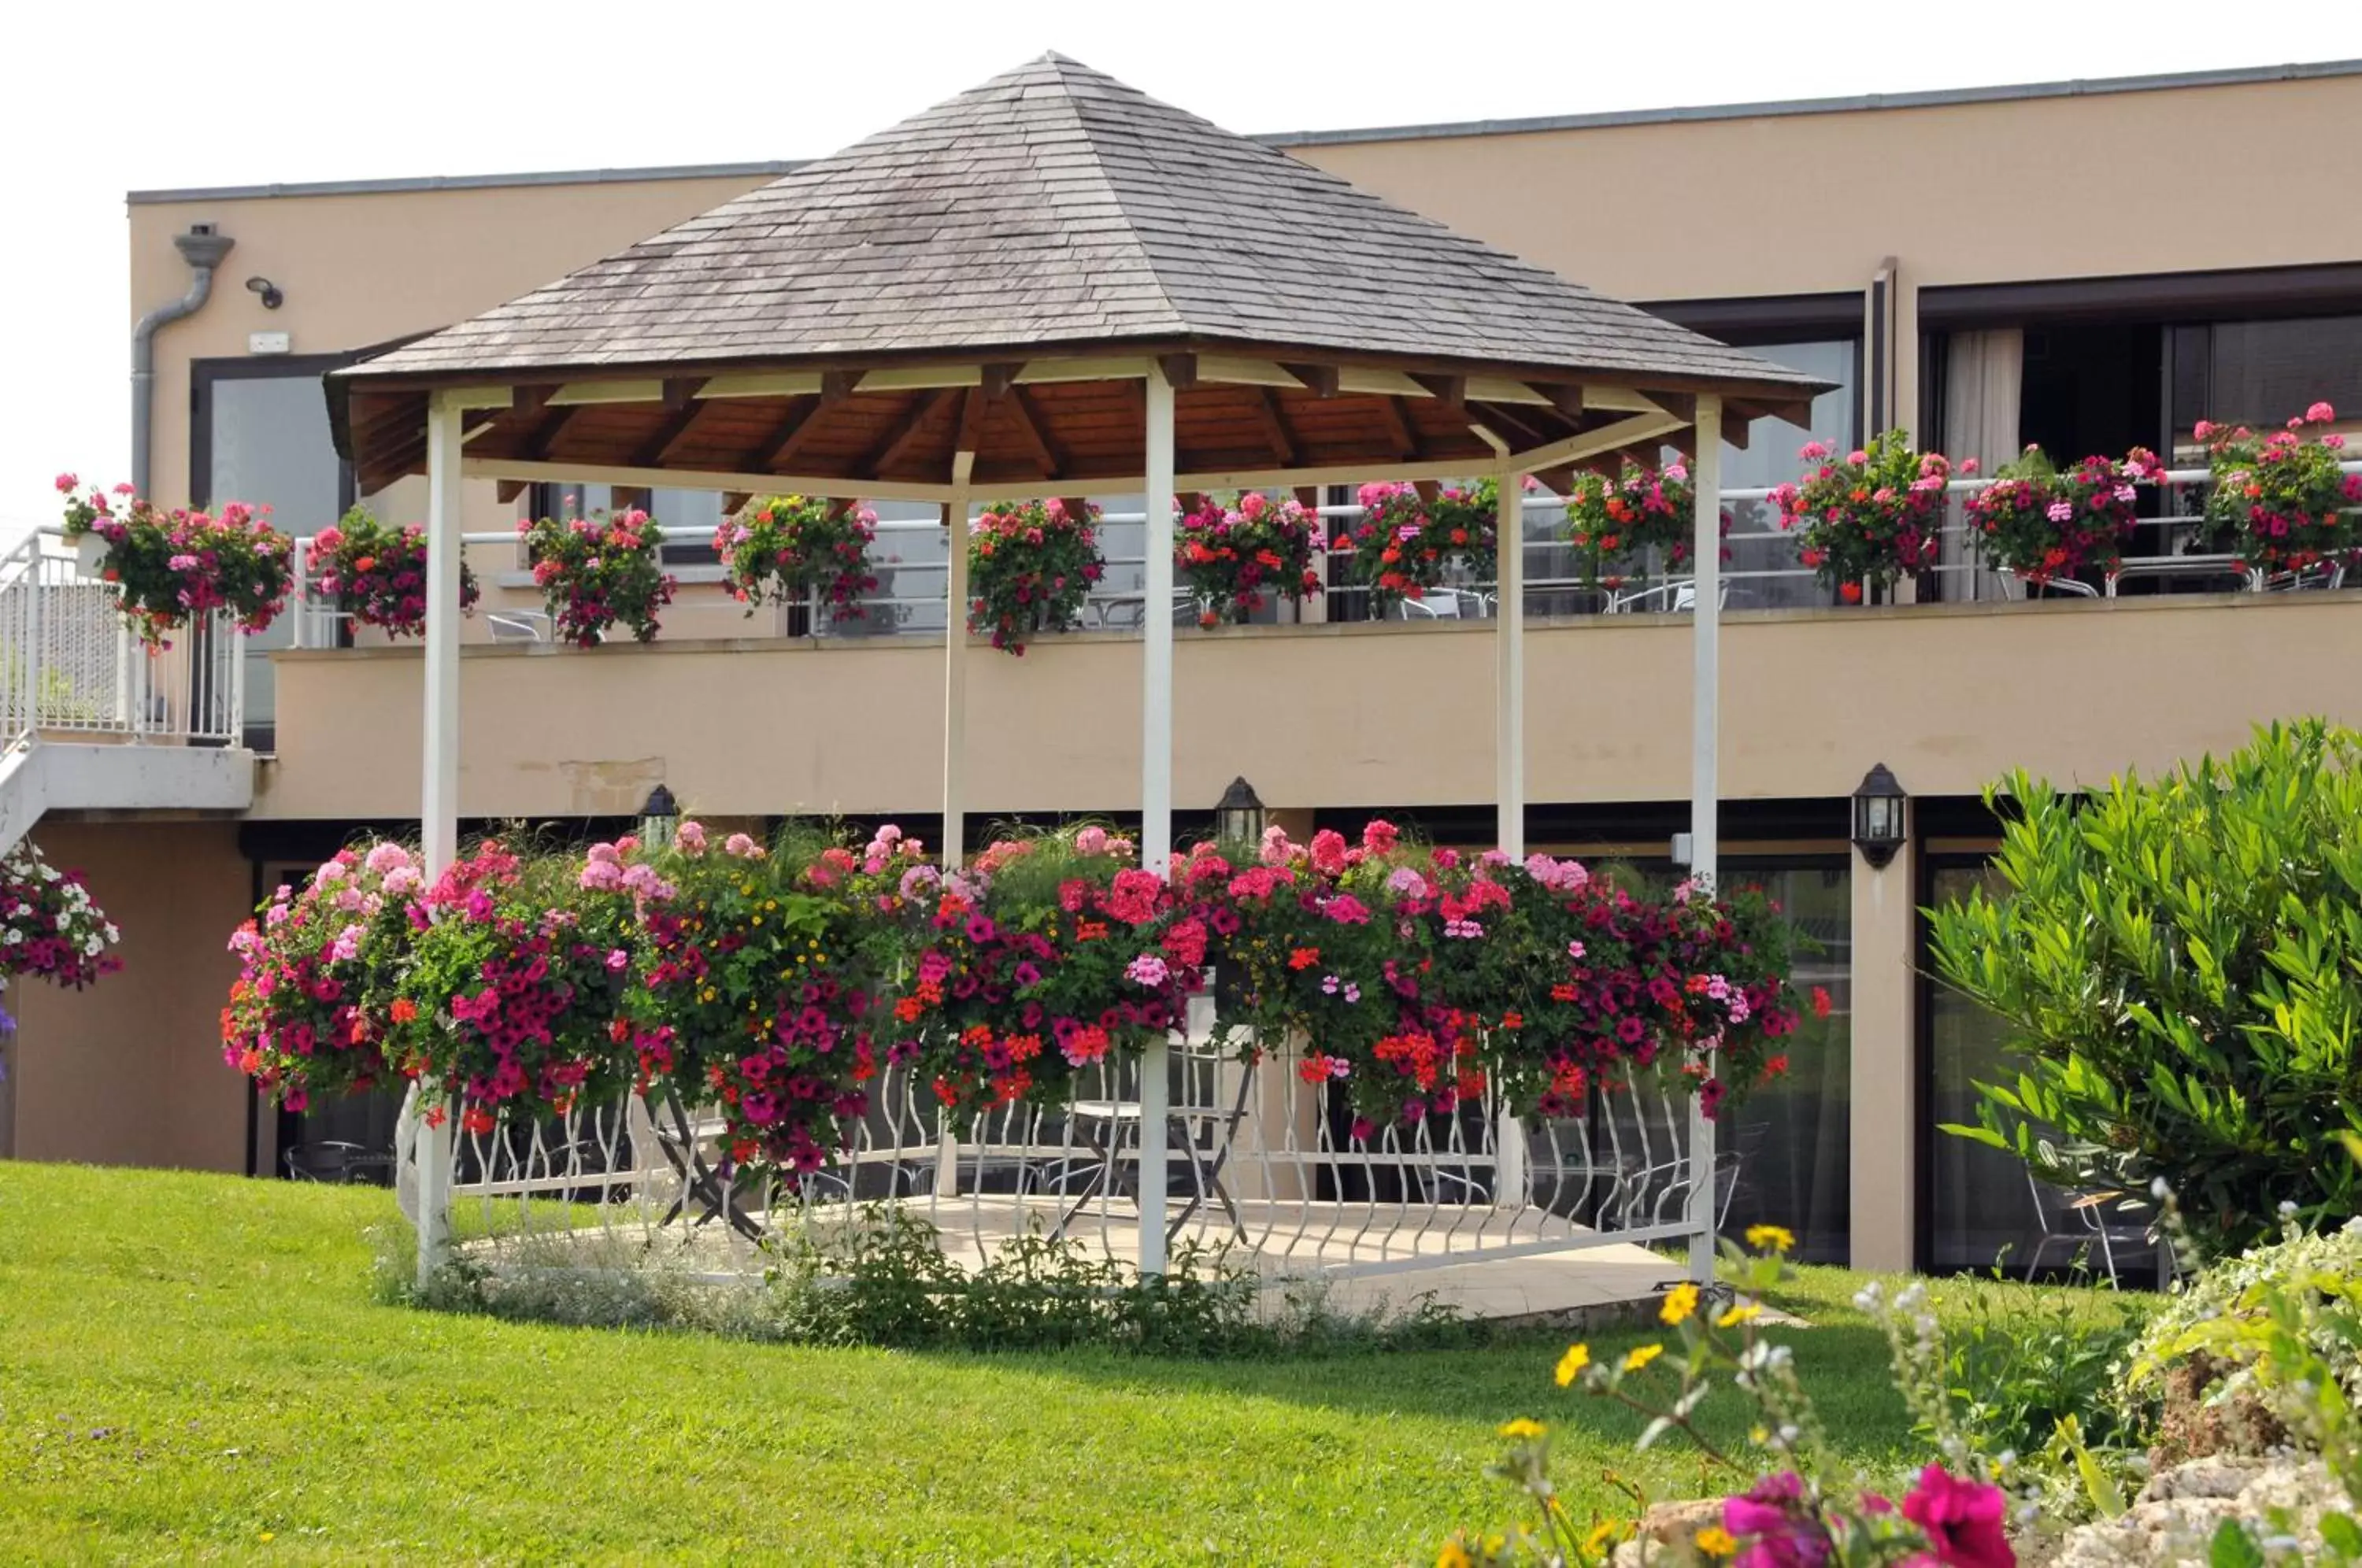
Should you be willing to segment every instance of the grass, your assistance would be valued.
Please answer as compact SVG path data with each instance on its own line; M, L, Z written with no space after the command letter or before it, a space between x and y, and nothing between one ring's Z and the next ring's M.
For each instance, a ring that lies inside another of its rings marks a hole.
M1212 1363L1096 1354L962 1355L762 1346L688 1336L569 1330L384 1306L371 1287L369 1231L399 1223L387 1193L193 1175L0 1164L0 1561L487 1562L775 1561L910 1563L1428 1562L1451 1527L1507 1519L1512 1498L1481 1474L1502 1419L1529 1414L1554 1423L1558 1475L1578 1516L1614 1503L1604 1471L1694 1496L1700 1467L1676 1442L1635 1457L1636 1422L1551 1386L1557 1339L1483 1350ZM1904 1456L1907 1421L1884 1376L1883 1341L1844 1305L1860 1276L1807 1269L1793 1305L1820 1325L1792 1339L1830 1432L1854 1459L1879 1466ZM1747 1420L1727 1392L1705 1413L1734 1440ZM1602 1355L1642 1340L1638 1333L1598 1338Z

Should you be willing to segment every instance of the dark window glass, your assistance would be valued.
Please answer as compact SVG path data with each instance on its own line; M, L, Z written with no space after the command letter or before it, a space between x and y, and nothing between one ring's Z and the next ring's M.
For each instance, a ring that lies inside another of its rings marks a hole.
M2025 1165L2007 1152L1939 1131L1946 1124L1976 1125L1980 1099L1975 1083L2008 1081L2002 1021L1985 1009L1939 983L1932 988L1929 1025L1933 1051L1922 1127L1932 1177L1926 1266L1935 1269L1985 1269L1999 1260L2021 1270L2040 1233ZM1938 906L1963 897L1977 885L1996 895L2004 889L1995 874L1985 867L1938 868L1933 875L1932 897ZM2047 1262L2062 1261L2055 1249Z

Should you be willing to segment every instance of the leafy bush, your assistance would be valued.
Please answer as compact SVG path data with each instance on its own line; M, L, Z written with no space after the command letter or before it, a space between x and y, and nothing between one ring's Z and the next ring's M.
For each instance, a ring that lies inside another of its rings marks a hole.
M1979 1126L1946 1130L2018 1153L2042 1176L2062 1184L2143 1190L2161 1176L2178 1191L2194 1237L2205 1252L2234 1251L2268 1233L2284 1198L2309 1218L2352 1215L2362 1192L2353 1163L2322 1156L2332 1133L2362 1130L2362 1062L2351 1044L2362 1010L2362 735L2311 721L2260 730L2251 745L2220 762L2208 758L2152 784L2128 775L2085 801L2017 773L1987 798L2010 816L1995 864L2010 891L2004 900L1979 891L1929 913L1932 954L1941 977L2003 1019L2017 1075L2013 1082L1980 1086Z

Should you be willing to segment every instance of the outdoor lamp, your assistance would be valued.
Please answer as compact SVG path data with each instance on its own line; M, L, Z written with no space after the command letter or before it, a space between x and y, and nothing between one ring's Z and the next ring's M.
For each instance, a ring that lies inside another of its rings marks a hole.
M1872 868L1884 869L1905 842L1904 813L1907 796L1901 784L1882 762L1871 769L1852 796L1852 842Z
M651 792L643 805L639 826L639 836L644 844L653 848L668 848L672 845L679 821L679 809L674 797L661 781Z
M1252 844L1260 840L1265 826L1266 812L1264 805L1251 785L1242 777L1237 777L1225 790L1215 810L1217 836L1220 841Z

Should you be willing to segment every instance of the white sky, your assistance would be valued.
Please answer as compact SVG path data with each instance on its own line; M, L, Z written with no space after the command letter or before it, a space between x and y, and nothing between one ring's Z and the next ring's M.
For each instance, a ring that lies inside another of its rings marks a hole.
M409 0L398 6L18 1L0 24L0 179L10 238L0 258L0 536L55 515L51 477L63 469L108 482L128 474L128 328L123 194L127 189L795 158L828 152L1051 48L1241 132L1412 123L2090 78L2362 56L2362 5L2278 8L2273 26L2237 26L2219 5L2174 0L1883 0L1486 3L1473 6L1101 1L1085 4L798 3ZM2235 221L2197 209L2206 193L2174 191L2172 147L2100 198L2101 222ZM1867 170L1800 170L1794 188L1731 194L1735 229L1807 216L1815 203L1842 201ZM1595 198L1644 204L1637 190Z

